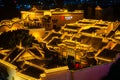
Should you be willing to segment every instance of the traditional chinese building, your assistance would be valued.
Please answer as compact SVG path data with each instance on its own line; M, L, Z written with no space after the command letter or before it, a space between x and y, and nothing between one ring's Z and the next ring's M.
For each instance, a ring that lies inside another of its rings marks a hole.
M53 27L60 27L60 26L65 24L67 23L71 23L76 22L76 21L84 18L84 12L82 10L78 10L71 12L65 9L61 9L57 8L58 9L44 10L38 10L37 8L33 7L31 10L27 11L21 11L21 19L24 20L25 24L24 22L25 25L31 27L29 26L34 27L45 27L47 31L48 30L53 29Z

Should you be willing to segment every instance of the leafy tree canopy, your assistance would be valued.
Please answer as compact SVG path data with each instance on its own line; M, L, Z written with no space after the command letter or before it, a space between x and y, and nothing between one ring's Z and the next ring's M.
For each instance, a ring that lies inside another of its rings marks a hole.
M32 43L36 43L37 42L33 36L31 35L29 35L29 30L28 30L18 29L20 30L16 30L5 32L3 32L0 36L0 47L7 49L13 48L17 46L15 45L19 45L21 41L23 47L28 47L32 46Z

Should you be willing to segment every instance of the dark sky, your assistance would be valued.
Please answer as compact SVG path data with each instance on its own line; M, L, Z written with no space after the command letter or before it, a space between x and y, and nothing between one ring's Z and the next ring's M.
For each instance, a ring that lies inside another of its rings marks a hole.
M20 10L17 10L16 7L17 4L16 1L21 1L23 2L24 0L23 1L21 0L2 0L4 4L4 7L0 7L0 12L1 10L0 14L1 18L0 16L0 20L5 19L10 19L14 17L20 17ZM75 4L71 5L67 4L69 5L63 7L63 4L65 0L57 0L56 1L52 0L40 0L44 2L43 10L44 9L49 9L48 5L52 4L53 3L57 4L54 6L57 8L64 8L64 7L70 10L73 9L71 10L78 9L84 9L86 13L84 14L86 15L90 12L87 12L89 6L90 6L92 5L81 4L77 5ZM120 14L119 16L120 12L120 5L116 4L118 5L111 6L113 5L108 5L108 6L103 8L106 10L108 10L105 8L111 7L112 8L111 11L113 12L103 12L106 14L103 16L114 18L114 21L116 19L120 19ZM35 0L25 0L27 2L28 1L30 4L30 1L34 4L35 2ZM97 0L90 0L88 1L94 2ZM74 1L75 3L75 0L66 0L67 1ZM102 1L109 1L107 0L99 0ZM110 16L109 13L112 13ZM92 7L93 9L96 7ZM120 0L118 0L119 2L120 2ZM116 1L117 1L117 0L113 0Z

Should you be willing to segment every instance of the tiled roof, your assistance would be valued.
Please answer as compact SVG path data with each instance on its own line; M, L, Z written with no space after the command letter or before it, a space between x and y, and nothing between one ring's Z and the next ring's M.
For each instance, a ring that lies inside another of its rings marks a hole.
M82 27L76 26L71 26L67 25L63 28L74 29L80 29Z
M55 33L53 32L49 34L44 40L44 41L48 42L54 37L61 37L63 35L59 33Z
M32 77L39 79L40 78L40 74L44 72L44 71L40 69L35 67L36 66L32 66L28 64L24 64L23 68L26 68L20 72L22 73Z
M120 51L120 44L118 44L111 50Z
M52 46L56 46L61 43L62 43L62 40L59 38L54 38L47 44Z
M7 57L6 59L7 61L10 60L10 62L13 62L18 55L20 55L23 50L24 49L15 48Z
M98 53L100 54L96 56L102 58L106 59L113 60L119 52L114 50L104 49L104 51L103 49L101 53Z
M96 32L96 30L100 30L100 28L91 27L91 28L86 29L81 31L81 32L90 33Z
M42 57L42 56L39 51L35 48L31 49L28 49L37 56Z

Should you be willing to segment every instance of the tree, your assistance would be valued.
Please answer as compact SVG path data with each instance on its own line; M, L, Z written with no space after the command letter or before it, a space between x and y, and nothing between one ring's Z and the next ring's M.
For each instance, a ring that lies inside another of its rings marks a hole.
M16 47L17 44L18 46L21 41L23 43L21 44L25 47L33 46L32 45L32 43L37 43L37 42L33 36L31 35L29 35L29 31L27 30L20 29L18 30L11 31L5 32L3 32L0 36L0 47L7 48L12 48Z

